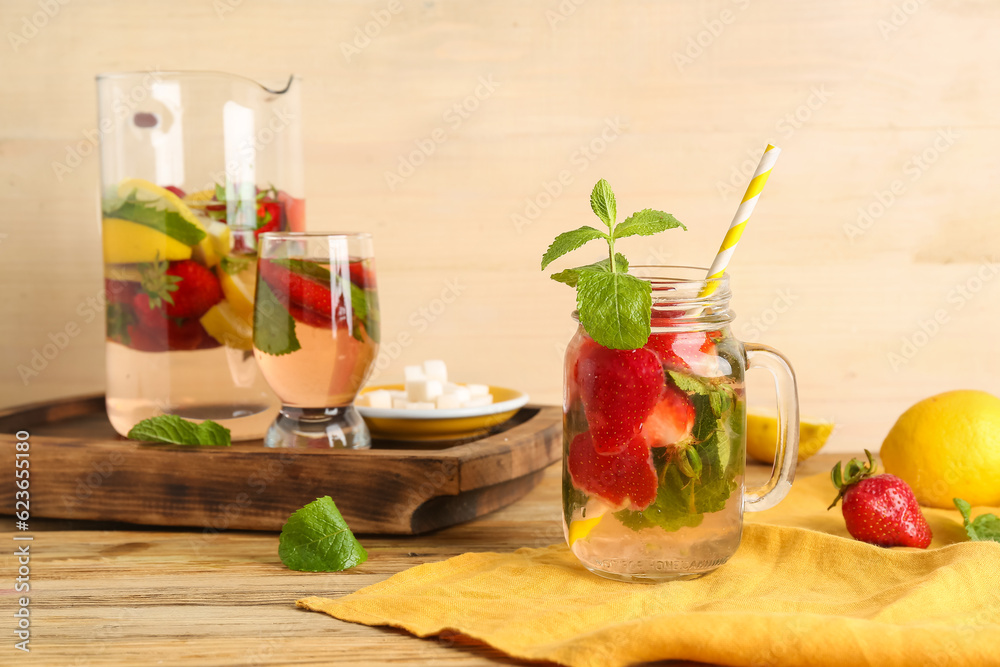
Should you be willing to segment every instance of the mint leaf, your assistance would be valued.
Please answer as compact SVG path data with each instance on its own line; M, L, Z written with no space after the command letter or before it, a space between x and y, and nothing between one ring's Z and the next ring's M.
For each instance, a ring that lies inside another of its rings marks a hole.
M610 259L607 258L593 264L564 270L549 277L558 282L562 282L573 287L577 287L580 272L586 270L593 270L610 272ZM616 252L616 268L619 273L626 273L628 270L628 260L621 254Z
M352 336L359 341L364 341L360 327L363 326L369 337L377 344L380 339L380 312L377 297L377 292L373 290L365 290L352 282L350 283L351 305L353 319Z
M313 572L331 572L345 570L364 563L369 555L356 539L330 496L324 496L306 505L291 515L283 527L279 539L279 558L290 570Z
M543 256L540 267L544 270L555 259L584 245L590 241L599 238L608 239L608 235L590 226L583 226L575 230L558 235Z
M613 229L616 219L616 202L614 194L608 182L604 179L600 179L594 187L591 194L591 207L595 214L608 226L609 230Z
M586 269L580 271L577 285L578 295L577 302L580 321L594 340L605 347L623 350L641 348L646 342L650 333L651 304L651 284L624 273L612 273L602 270Z
M993 514L983 514L970 522L971 504L961 498L954 498L953 501L963 517L965 530L971 541L993 541L1000 542L1000 518Z
M279 356L299 350L301 346L296 336L294 319L285 307L277 298L264 280L258 280L255 298L253 336L253 343L256 348L269 355Z
M703 521L703 514L695 510L695 481L684 478L677 466L668 463L661 474L659 487L654 502L643 511L621 510L613 515L625 526L633 530L639 530L657 526L670 533L684 527L697 527ZM662 452L663 448L655 448L654 453L657 449Z
M663 212L646 209L629 217L622 225L616 225L617 213L615 196L607 180L600 179L591 192L591 206L594 212L608 227L610 234L585 226L558 236L543 255L541 265L543 270L555 259L597 238L604 238L608 244L608 259L591 265L562 271L551 276L555 280L577 288L577 309L584 328L595 341L606 347L617 349L636 349L645 345L650 333L651 284L628 274L628 262L621 254L615 252L615 238L635 235L647 235L682 225L672 216Z
M297 274L329 285L332 279L331 270L315 261L300 259L269 259L271 263L281 266Z
M112 211L106 213L106 217L122 219L146 226L165 234L188 246L195 246L206 237L206 232L194 224L186 220L178 213L172 211L162 210L139 202L130 198L120 203L119 207Z
M245 257L229 256L225 256L221 258L220 265L223 271L228 274L231 275L239 273L247 269L251 266L251 260Z
M650 209L645 209L634 214L616 226L613 232L614 239L622 238L635 235L649 236L669 229L679 227L686 230L685 226L672 215L661 211Z
M129 439L183 445L230 446L231 442L230 430L213 421L209 420L199 423L189 421L175 415L161 415L142 420L132 427L127 436Z
M676 371L667 371L667 373L675 385L681 390L688 393L693 393L706 395L710 393L710 388L703 382L692 376Z

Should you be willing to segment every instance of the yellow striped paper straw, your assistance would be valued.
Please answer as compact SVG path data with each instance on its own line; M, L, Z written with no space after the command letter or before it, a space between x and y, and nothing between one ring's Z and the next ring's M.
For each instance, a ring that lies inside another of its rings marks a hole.
M711 281L722 276L726 269L777 159L782 150L772 145L768 144L757 167L717 254L708 272L707 280ZM714 292L718 283L710 282L702 291L700 296L705 297Z

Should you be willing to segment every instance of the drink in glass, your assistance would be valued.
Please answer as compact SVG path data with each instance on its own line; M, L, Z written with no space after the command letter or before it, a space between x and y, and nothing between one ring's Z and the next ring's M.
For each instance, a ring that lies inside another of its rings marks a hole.
M373 365L379 343L379 312L370 234L326 234L270 233L261 236L261 252L258 267L253 341L254 354L263 375L281 401L282 409L265 436L265 445L276 447L298 446L364 448L371 446L368 430L352 403Z

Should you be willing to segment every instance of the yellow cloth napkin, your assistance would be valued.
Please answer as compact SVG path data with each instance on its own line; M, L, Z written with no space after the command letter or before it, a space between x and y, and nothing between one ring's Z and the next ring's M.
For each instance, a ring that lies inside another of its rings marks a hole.
M966 543L958 511L926 510L936 540L931 549L883 549L848 539L839 509L825 511L833 493L827 475L801 479L778 509L749 516L739 551L725 566L700 579L648 585L613 582L587 572L564 545L507 553L473 553L410 569L337 600L315 597L298 600L298 606L357 623L396 626L423 638L450 629L483 641L514 657L582 667L608 667L661 659L684 659L729 665L812 665L817 667L851 665L920 665L977 666L1000 665L1000 543Z

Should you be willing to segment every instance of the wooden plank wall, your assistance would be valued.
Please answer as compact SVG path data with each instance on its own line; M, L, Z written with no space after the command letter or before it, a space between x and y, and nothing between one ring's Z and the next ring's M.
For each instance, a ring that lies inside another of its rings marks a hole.
M393 379L405 363L444 356L458 378L521 387L543 402L559 401L561 347L571 334L572 292L538 272L539 256L555 233L592 221L586 196L598 177L610 180L624 212L654 205L676 214L691 230L626 243L633 262L709 263L760 151L769 140L785 149L733 264L737 334L782 348L798 369L804 413L833 417L841 424L833 448L877 447L898 413L918 398L957 387L997 390L1000 359L991 340L1000 323L996 186L1000 156L999 5L983 0L722 0L364 1L198 0L151 2L4 0L1 20L0 70L5 98L0 107L0 313L0 402L4 405L95 390L103 387L103 325L87 304L101 289L96 153L59 178L52 165L96 131L95 72L140 69L215 69L254 75L299 74L304 80L308 225L312 230L357 229L374 231L387 342L408 336L379 379ZM69 323L80 330L38 376L24 381L16 369ZM446 137L412 174L390 188L385 175L438 128ZM766 379L755 378L750 390L767 403ZM463 102L476 107L458 121L448 110ZM544 193L563 171L567 184L551 198ZM376 36L347 49L365 25Z

